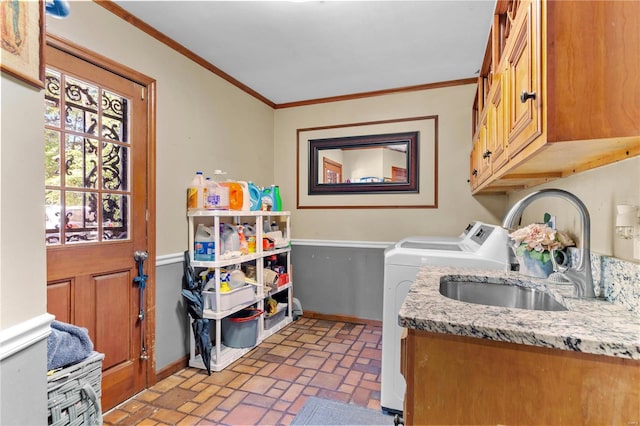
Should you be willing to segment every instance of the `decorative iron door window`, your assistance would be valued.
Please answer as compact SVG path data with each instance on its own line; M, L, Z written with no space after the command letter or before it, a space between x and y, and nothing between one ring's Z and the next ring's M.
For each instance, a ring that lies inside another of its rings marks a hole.
M50 245L129 239L129 209L131 193L129 180L130 158L128 102L126 98L89 82L83 81L47 67L45 74L45 197L46 243Z

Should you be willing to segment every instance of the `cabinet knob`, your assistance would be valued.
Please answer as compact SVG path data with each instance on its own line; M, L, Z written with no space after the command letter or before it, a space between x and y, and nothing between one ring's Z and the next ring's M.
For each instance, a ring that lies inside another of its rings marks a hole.
M472 175L475 176L477 176L478 172L478 171L477 169L473 169L472 171Z
M520 96L520 99L522 103L524 103L529 99L535 99L536 97L536 92L529 92L523 91Z
M483 158L486 159L490 157L492 153L490 150L488 150L483 153Z

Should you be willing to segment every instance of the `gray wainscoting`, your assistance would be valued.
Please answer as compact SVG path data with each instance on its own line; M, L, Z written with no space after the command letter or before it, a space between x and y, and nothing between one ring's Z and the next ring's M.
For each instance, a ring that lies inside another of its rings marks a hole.
M292 241L293 294L301 303L303 309L327 315L337 315L382 321L384 262L384 249L391 243L339 242L307 240ZM190 321L187 316L185 304L181 294L183 269L182 253L158 257L156 268L156 372L189 354L189 333Z
M0 425L47 425L47 337L50 332L50 323L54 316L45 314L0 332Z
M339 315L382 321L384 265L384 250L388 243L362 243L294 241L292 248L293 290L294 295L301 303L303 311L311 311L329 315Z
M187 315L185 303L181 294L183 271L183 259L182 254L167 256L158 259L156 269L156 372L180 359L189 353L189 333L190 321Z

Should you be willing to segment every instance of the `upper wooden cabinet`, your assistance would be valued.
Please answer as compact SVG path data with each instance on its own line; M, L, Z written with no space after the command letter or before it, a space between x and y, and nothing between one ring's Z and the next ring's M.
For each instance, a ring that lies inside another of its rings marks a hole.
M498 0L481 72L476 100L474 104L473 153L488 154L489 164L478 164L478 154L471 156L471 171L478 170L478 174L470 179L473 192L503 192L524 188L634 156L640 155L640 72L640 1ZM481 132L486 132L483 142Z
M509 157L513 157L542 133L541 114L540 83L541 65L539 50L539 6L539 2L530 2L522 6L513 23L510 47L504 64L509 90L509 95L507 99L508 111L508 126L507 141L509 148Z

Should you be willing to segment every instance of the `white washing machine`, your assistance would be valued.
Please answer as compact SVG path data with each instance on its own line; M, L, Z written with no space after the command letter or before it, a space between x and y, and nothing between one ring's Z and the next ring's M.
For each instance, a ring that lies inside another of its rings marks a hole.
M510 253L508 232L503 227L477 222L470 223L459 237L408 237L385 250L382 352L381 387L381 406L384 411L394 413L402 413L406 383L400 371L400 342L403 329L398 324L398 314L408 292L421 266L451 266L503 270L507 270L510 265Z

